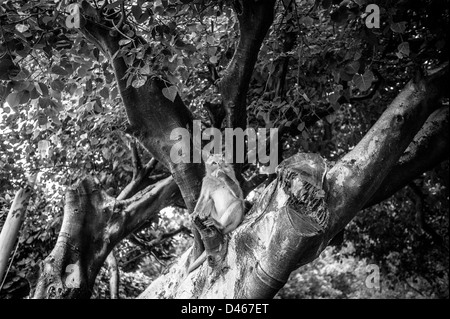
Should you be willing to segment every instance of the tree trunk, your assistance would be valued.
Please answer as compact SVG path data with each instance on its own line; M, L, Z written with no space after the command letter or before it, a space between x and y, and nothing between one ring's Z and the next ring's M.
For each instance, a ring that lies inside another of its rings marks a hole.
M5 273L10 255L15 243L21 226L24 220L25 213L27 208L29 199L31 194L31 188L23 188L18 190L16 194L7 217L0 234L0 286L3 281L3 277Z
M119 201L107 195L104 191L100 190L93 180L89 178L84 179L70 189L66 193L63 221L56 245L48 257L44 260L34 298L67 298L89 298L98 272L113 248L119 241L143 225L171 202L178 189L172 177L168 177L125 199Z
M110 295L111 299L118 299L119 297L119 287L120 277L118 265L115 254L114 255L114 250L108 255L107 259L107 263L110 277L109 285L110 291Z

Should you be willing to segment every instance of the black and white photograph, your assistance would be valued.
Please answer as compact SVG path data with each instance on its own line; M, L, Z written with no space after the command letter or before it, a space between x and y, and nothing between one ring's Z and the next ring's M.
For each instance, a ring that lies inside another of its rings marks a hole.
M311 311L337 310L326 303L338 299L366 300L449 299L449 29L450 13L448 0L0 0L0 304L29 299L153 299L142 306L160 308L168 317L279 317L283 310L306 314L298 309L317 298Z

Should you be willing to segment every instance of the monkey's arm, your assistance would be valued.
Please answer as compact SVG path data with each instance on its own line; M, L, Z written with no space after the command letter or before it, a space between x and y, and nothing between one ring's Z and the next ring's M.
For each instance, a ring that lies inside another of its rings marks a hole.
M214 209L214 203L210 196L210 191L207 187L203 186L202 187L202 188L194 210L193 218L197 217L198 216L202 219L209 217L211 213L211 209ZM204 186L205 184L205 179L204 182Z
M192 219L193 220L198 216L202 220L208 218L203 224L208 227L207 222L211 217L215 211L214 202L211 197L205 195L207 192L202 189L201 194L196 205ZM204 250L201 255L189 265L188 270L188 274L194 270L200 266L206 259L208 254Z
M237 228L243 220L244 214L244 209L243 200L236 198L230 205L221 217L219 221L211 217L204 222L205 226L214 226L221 231L223 235L231 232ZM188 268L188 274L200 266L208 257L208 256L205 250ZM224 253L222 248L219 248L218 253L223 255ZM223 247L221 243L220 247ZM214 258L217 259L217 257Z

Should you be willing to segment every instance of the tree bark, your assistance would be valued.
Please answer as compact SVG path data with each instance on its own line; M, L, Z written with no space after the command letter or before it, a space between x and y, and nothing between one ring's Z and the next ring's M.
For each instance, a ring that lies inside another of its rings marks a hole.
M119 297L119 287L120 277L119 270L116 258L113 249L110 254L109 254L107 258L107 262L110 278L109 280L110 296L111 299L118 299Z
M422 173L431 169L444 160L449 157L449 134L448 130L449 124L449 110L448 105L440 108L430 115L426 122L407 149L398 162L392 169L379 187L377 191L372 197L363 207L366 208L378 203L393 195L410 181L418 176Z
M29 199L31 195L31 188L20 188L16 194L0 234L0 288L3 281L3 277L5 273L10 255L15 243L21 226L24 220L25 213L28 205Z
M232 59L218 85L222 98L222 104L226 111L227 117L227 127L245 129L247 125L246 99L249 85L254 68L261 45L273 21L274 9L275 0L269 0L260 1L250 0L239 0L234 2L234 9L237 15L239 22L240 35L238 44Z

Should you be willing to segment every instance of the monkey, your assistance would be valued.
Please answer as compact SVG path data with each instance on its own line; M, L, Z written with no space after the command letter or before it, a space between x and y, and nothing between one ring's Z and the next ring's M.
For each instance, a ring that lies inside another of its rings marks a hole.
M236 178L233 168L230 164L225 163L223 156L219 154L211 154L205 162L206 175L203 179L200 195L194 210L194 216L198 214L207 218L204 222L205 226L210 227L215 226L224 236L237 228L241 223L244 217L244 204L243 193ZM206 250L189 267L188 273L190 273L202 264L207 259Z

